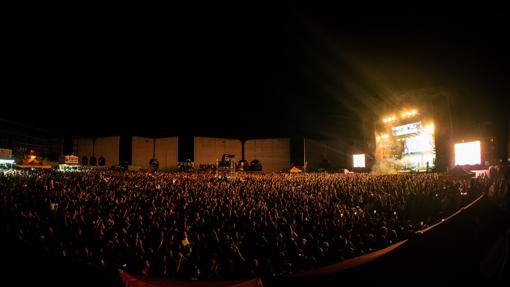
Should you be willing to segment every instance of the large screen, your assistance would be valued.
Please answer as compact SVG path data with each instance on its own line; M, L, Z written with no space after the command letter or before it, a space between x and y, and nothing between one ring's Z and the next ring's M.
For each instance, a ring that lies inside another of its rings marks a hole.
M354 154L353 157L353 167L356 168L365 168L365 154Z
M406 138L402 140L404 143L404 154L417 153L430 151L434 150L434 137L432 134L424 133L420 133L415 136L413 136Z
M481 154L480 141L476 141L472 142L462 143L455 144L455 165L477 165L481 164Z
M397 126L391 128L391 135L383 134L376 137L377 146L376 151L376 159L382 171L426 171L434 168L435 156L435 146L434 125L432 122L426 123L419 121L413 123Z

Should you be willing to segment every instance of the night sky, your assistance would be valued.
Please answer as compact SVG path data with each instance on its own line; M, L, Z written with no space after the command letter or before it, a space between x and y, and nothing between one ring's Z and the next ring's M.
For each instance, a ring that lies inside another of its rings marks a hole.
M0 117L68 135L132 134L161 136L183 134L236 137L262 137L302 135L315 136L356 136L363 118L375 115L379 104L391 101L391 96L402 91L426 88L447 88L456 92L454 113L460 122L503 121L508 92L508 46L506 42L508 21L503 8L461 4L454 6L414 7L400 4L380 6L363 3L358 6L283 1L269 4L226 2L175 6L151 11L133 8L128 13L122 9L71 9L65 13L60 10L41 11L27 8L11 11L2 26L2 106Z

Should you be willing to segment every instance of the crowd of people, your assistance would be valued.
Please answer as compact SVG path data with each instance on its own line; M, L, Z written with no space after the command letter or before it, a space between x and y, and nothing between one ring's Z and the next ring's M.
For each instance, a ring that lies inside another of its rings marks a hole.
M14 171L0 174L0 228L20 239L39 245L61 256L77 258L84 262L108 268L122 269L137 274L151 276L191 280L237 279L279 276L326 265L369 253L410 237L417 231L440 221L473 200L488 188L490 181L487 177L466 180L447 178L440 174L374 175L364 174L239 174L235 179L219 180L210 174L192 173L98 171L72 172L43 171Z

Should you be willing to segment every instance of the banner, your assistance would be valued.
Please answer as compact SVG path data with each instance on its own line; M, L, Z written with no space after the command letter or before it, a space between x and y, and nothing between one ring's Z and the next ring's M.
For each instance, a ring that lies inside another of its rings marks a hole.
M416 123L412 123L395 127L392 128L392 134L395 136L399 136L414 133L416 133L421 130L421 122L414 122Z

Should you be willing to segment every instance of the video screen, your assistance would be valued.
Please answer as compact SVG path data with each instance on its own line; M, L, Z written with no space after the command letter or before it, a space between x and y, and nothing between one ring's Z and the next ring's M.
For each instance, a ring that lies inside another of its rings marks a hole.
M472 142L462 143L455 144L455 165L477 165L481 164L481 154L480 141L476 141Z
M402 158L402 169L416 170L419 171L426 170L434 167L435 153L435 145L434 130L433 123L425 126L419 122L407 125L412 127L407 129L408 131L412 130L414 132L407 133L399 140L403 143Z
M433 151L434 149L434 137L432 134L422 133L417 134L419 135L408 137L403 140L404 144L404 154L419 153Z
M365 168L365 154L354 154L353 157L353 167L356 168Z
M391 128L391 136L380 136L378 142L377 146L379 150L377 154L381 156L382 164L386 170L405 171L426 171L434 168L435 158L435 146L434 123L417 122L409 123L404 125L396 126Z

